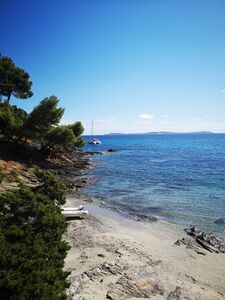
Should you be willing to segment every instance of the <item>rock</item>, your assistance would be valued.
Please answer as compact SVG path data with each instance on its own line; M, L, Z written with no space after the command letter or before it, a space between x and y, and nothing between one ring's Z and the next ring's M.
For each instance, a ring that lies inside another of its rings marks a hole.
M169 294L166 299L167 300L191 300L187 294L185 290L183 290L179 287L175 287L177 288Z
M225 218L220 218L216 220L215 221L214 223L221 225L225 225Z
M6 192L8 191L15 190L19 189L19 184L16 182L8 182L2 181L0 185L0 193Z
M205 233L205 232L200 230L195 227L192 227L184 229L187 234L193 237L200 246L205 249L211 252L218 253L225 253L225 241L220 239L216 237L211 233Z
M206 255L206 253L205 252L201 250L201 246L199 245L194 241L184 238L177 240L174 244L179 246L182 245L186 246L187 249L191 249L197 253L197 254Z
M135 220L135 221L142 222L155 222L159 220L159 218L155 216L150 216L138 214L134 215L132 215Z
M97 254L98 257L103 257L104 259L105 255L101 253Z
M107 152L114 152L118 151L118 150L110 148L110 149L107 150Z
M208 250L208 251L213 253L213 252L217 253L221 252L219 250L203 240L199 238L196 238L196 240L204 249Z
M77 295L72 296L71 300L84 300L85 298L79 294L75 294Z
M126 299L131 297L134 298L149 298L153 295L164 295L164 291L158 284L158 283L148 278L143 278L135 280L125 277L120 277L116 283L112 285L111 289L108 291L107 296L108 299L116 300L117 299Z
M115 300L116 298L115 299L111 293L111 291L108 291L106 295L106 298L111 300Z
M68 293L70 297L70 299L74 299L73 297L75 297L79 291L81 284L82 281L81 276L72 276L74 277L70 277L70 286L68 290ZM77 298L76 299L80 299L78 298Z
M120 255L120 256L124 254L119 250L117 249L116 248L115 253Z
M88 151L84 152L84 155L92 156L95 155L102 155L103 153L99 151Z

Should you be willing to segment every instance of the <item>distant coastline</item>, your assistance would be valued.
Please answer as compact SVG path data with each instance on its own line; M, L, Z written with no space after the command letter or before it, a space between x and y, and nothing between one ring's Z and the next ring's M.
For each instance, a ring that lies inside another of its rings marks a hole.
M225 134L223 133L218 133L209 131L205 131L189 132L177 132L161 131L153 131L155 132L138 133L108 133L104 135L161 135L165 134L163 135L176 134L194 134L192 135L197 134Z
M225 132L219 132L205 131L187 132L179 132L161 131L152 131L154 132L150 132L134 133L128 133L116 132L101 134L96 134L96 136L104 136L125 135L185 135L183 134L190 135L208 135L206 134L218 135L225 134ZM89 134L85 134L82 136L92 136Z

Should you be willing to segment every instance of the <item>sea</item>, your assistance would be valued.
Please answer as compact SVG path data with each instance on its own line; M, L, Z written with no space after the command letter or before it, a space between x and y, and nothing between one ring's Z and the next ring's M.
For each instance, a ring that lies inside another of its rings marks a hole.
M85 194L97 203L131 216L142 216L147 220L151 220L152 216L156 217L163 221L175 224L182 228L192 225L198 226L201 230L216 232L225 236L225 224L215 224L216 219L225 218L225 134L194 134L118 134L95 136L101 141L102 145L85 145L84 151L104 151L104 155L95 155L91 157L95 166L88 175L94 178L93 183L84 190ZM106 152L110 149L117 150L114 152ZM83 137L88 141L90 137Z

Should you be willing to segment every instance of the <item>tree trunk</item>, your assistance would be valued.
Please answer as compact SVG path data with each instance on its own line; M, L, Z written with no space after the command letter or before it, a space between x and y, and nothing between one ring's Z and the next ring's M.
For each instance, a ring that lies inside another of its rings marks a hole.
M12 93L12 91L10 91L7 98L6 102L9 103L10 102L10 98Z

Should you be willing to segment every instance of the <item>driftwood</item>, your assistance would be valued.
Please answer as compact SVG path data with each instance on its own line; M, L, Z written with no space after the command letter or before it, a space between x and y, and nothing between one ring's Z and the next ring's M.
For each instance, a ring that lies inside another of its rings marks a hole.
M195 227L185 228L184 230L187 234L193 237L200 246L208 251L215 253L225 253L225 241L220 239L216 237L211 233L207 233L198 229Z

